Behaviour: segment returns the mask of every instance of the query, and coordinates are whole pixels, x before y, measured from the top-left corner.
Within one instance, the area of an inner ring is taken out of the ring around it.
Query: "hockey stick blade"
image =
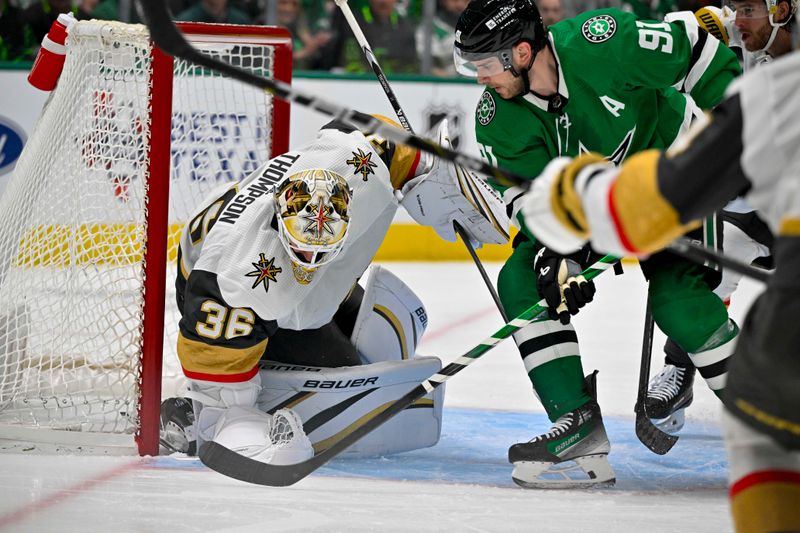
[[[329,447],[305,461],[290,465],[276,465],[259,462],[239,454],[213,441],[206,442],[200,447],[199,456],[203,464],[220,473],[230,477],[251,483],[278,487],[292,485],[310,474],[356,442],[361,438],[386,422],[420,398],[438,387],[492,349],[503,340],[512,336],[517,331],[538,319],[547,309],[545,301],[541,300],[505,325],[499,330],[397,400]],[[612,267],[619,259],[612,256],[605,256],[583,271],[582,274],[588,281]]]
[[[264,463],[250,459],[212,441],[206,442],[201,446],[199,456],[204,465],[224,475],[249,483],[279,487],[290,486],[309,475],[371,431],[382,424],[429,392],[424,385],[420,384],[398,400],[331,446],[303,462],[290,465],[276,465]],[[430,385],[430,390],[436,389],[444,381]]]
[[[679,437],[664,432],[655,426],[645,412],[644,408],[636,410],[635,431],[637,438],[649,449],[653,452],[659,455],[663,455],[669,452],[679,439]]]
[[[530,178],[508,171],[500,169],[476,157],[444,147],[429,139],[413,134],[384,122],[369,114],[353,110],[300,91],[285,83],[259,76],[203,54],[191,46],[175,25],[163,0],[135,0],[140,16],[149,29],[151,38],[166,53],[216,71],[247,84],[263,89],[278,98],[312,109],[332,118],[351,123],[362,132],[375,133],[387,139],[437,156],[493,178],[502,184],[527,188],[531,182]]]
[[[645,320],[637,395],[637,400],[634,408],[635,414],[635,432],[638,439],[649,449],[659,455],[664,455],[675,445],[679,437],[667,434],[654,425],[646,412],[646,403],[652,351],[654,324],[650,303],[650,297],[648,293],[646,304]]]

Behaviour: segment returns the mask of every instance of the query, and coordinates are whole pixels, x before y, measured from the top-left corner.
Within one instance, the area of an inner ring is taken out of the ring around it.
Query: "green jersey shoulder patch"
[[[476,117],[479,123],[484,126],[488,125],[495,116],[496,108],[495,102],[493,96],[488,91],[484,91],[482,94],[476,109]]]
[[[581,28],[582,36],[592,43],[598,43],[603,42],[609,39],[615,34],[617,27],[616,21],[611,15],[603,14],[591,18],[585,21]]]

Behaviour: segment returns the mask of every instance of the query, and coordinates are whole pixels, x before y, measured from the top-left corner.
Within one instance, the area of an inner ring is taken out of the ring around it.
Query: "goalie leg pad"
[[[388,270],[377,265],[372,265],[369,270],[368,278],[360,307],[350,340],[356,348],[364,364],[390,360],[403,360],[413,358],[418,344],[427,326],[427,316],[425,308],[421,301],[409,287]]]
[[[263,386],[257,406],[268,413],[288,406],[301,418],[304,429],[317,453],[329,447],[368,419],[374,417],[386,407],[441,369],[441,361],[434,357],[419,357],[410,360],[380,362],[362,366],[334,368],[306,367],[267,362],[263,363],[261,373]],[[444,384],[358,441],[344,453],[351,455],[370,456],[394,453],[432,446],[437,443],[440,438],[444,389]]]

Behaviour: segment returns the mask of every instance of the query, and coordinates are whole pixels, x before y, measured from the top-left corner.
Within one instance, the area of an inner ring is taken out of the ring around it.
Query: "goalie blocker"
[[[258,412],[276,416],[298,429],[302,426],[303,440],[307,437],[315,453],[320,453],[356,428],[381,412],[384,408],[441,369],[441,361],[435,357],[414,357],[417,345],[427,325],[427,317],[424,306],[408,286],[386,269],[373,265],[369,270],[364,294],[351,338],[364,365],[347,367],[329,368],[293,365],[272,361],[261,361],[258,379],[260,385],[255,403]],[[354,444],[346,453],[354,455],[379,455],[406,451],[435,445],[440,438],[444,387],[440,387],[420,399],[390,421]],[[162,404],[162,445],[171,450],[185,452],[200,448],[194,445],[194,416],[184,417],[183,425],[188,429],[184,439],[176,439],[175,429],[180,423],[174,407],[174,398]],[[220,420],[226,424],[260,420],[257,414],[241,412],[239,418]],[[194,402],[195,414],[202,420],[202,402]],[[270,436],[273,441],[281,437],[273,422]],[[177,442],[182,446],[168,445]]]

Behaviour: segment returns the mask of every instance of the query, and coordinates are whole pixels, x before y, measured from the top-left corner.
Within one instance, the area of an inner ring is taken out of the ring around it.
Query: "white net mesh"
[[[0,203],[0,425],[133,434],[137,429],[144,281],[142,260],[147,224],[149,105],[157,91],[151,91],[151,46],[144,26],[93,21],[76,23],[70,30],[66,63],[56,90],[51,96]],[[173,77],[169,239],[164,352],[164,396],[175,394],[181,375],[175,354],[178,314],[174,304],[174,264],[179,233],[188,216],[208,191],[224,181],[238,180],[271,156],[273,101],[261,91],[176,60]],[[229,36],[204,35],[195,46],[219,58],[271,76],[275,51],[267,37],[249,37],[246,43]]]

